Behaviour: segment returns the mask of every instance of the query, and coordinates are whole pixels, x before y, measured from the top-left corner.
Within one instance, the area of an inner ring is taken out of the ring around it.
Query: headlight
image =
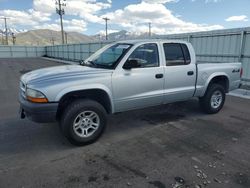
[[[39,91],[33,89],[27,88],[26,92],[26,96],[29,101],[37,103],[47,103],[48,101],[48,100],[45,96],[44,94]]]

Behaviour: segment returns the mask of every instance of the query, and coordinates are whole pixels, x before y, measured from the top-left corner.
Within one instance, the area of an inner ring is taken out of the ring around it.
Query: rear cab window
[[[163,45],[165,56],[165,57],[166,66],[170,66],[187,65],[191,63],[191,61],[190,54],[188,49],[186,45],[187,44],[177,43],[164,43]]]

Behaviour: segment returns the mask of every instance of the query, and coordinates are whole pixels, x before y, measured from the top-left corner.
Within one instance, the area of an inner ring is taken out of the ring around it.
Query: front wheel
[[[102,105],[97,102],[90,100],[76,100],[67,107],[62,116],[60,125],[63,133],[68,139],[72,144],[80,146],[92,143],[98,139],[101,135],[103,132],[106,125],[107,117],[106,112]]]
[[[225,91],[224,87],[218,84],[213,84],[209,86],[205,94],[201,99],[200,97],[200,105],[203,111],[209,114],[214,114],[219,112],[222,108],[224,104],[225,100]]]

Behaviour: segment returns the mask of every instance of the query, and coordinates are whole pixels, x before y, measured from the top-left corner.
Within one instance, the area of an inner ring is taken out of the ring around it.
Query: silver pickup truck
[[[105,46],[90,57],[78,65],[70,65],[47,68],[36,70],[25,74],[21,77],[20,84],[20,95],[19,97],[21,118],[27,117],[36,122],[47,122],[56,121],[60,122],[61,129],[64,135],[68,138],[70,142],[76,145],[82,145],[91,143],[98,139],[102,133],[106,125],[107,119],[107,115],[130,110],[187,100],[194,97],[199,98],[200,105],[204,112],[212,114],[220,111],[224,104],[226,93],[239,87],[242,70],[240,63],[198,63],[192,45],[186,42],[180,41],[156,40],[136,40],[118,42]]]

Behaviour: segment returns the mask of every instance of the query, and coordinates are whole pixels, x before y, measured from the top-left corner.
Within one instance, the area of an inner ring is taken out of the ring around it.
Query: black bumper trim
[[[19,96],[19,101],[21,110],[27,118],[35,122],[42,123],[47,123],[56,121],[56,116],[58,105],[58,103],[33,103],[26,100],[21,96]]]

